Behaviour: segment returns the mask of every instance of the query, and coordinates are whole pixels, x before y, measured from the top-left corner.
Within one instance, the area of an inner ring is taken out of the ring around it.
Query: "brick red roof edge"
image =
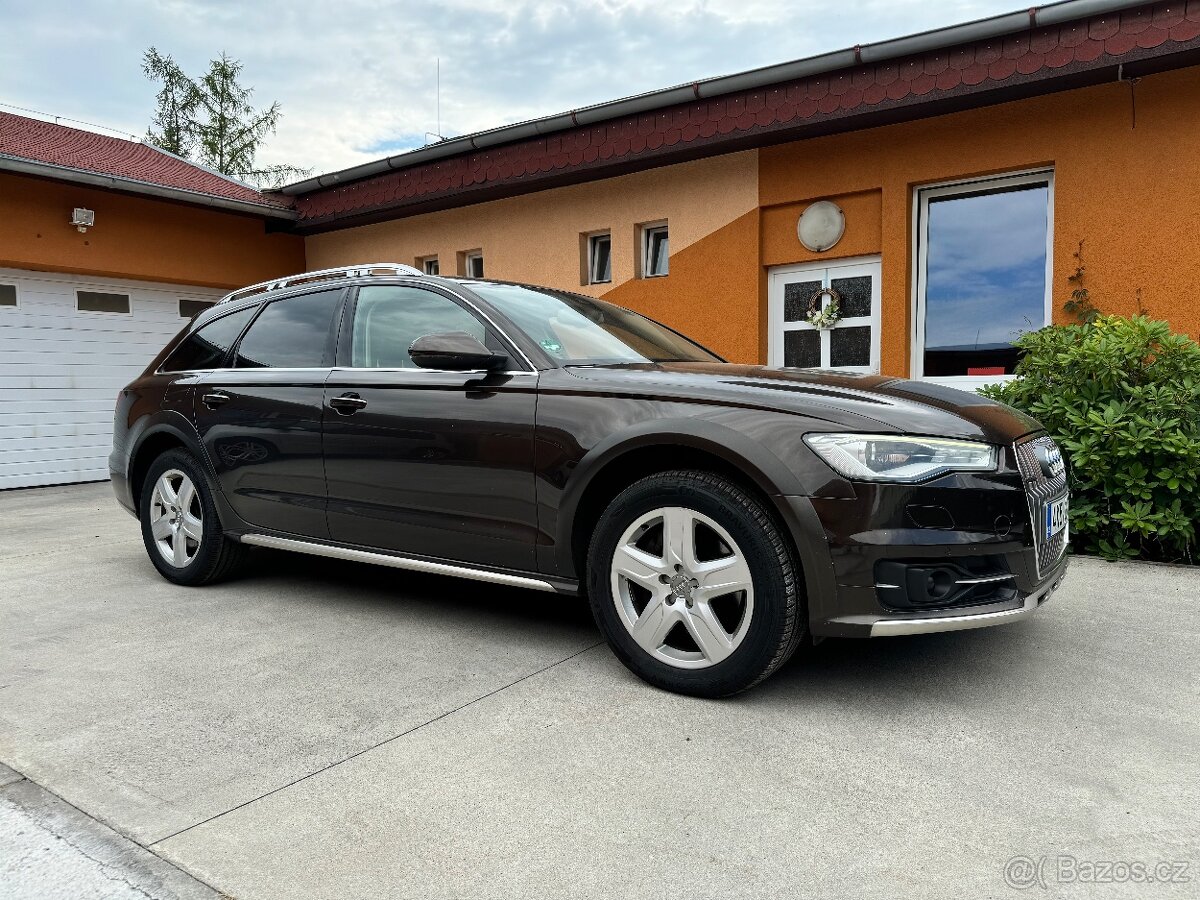
[[[317,190],[296,198],[301,228],[320,230],[345,222],[379,220],[547,187],[553,183],[599,177],[671,161],[855,127],[853,123],[877,124],[918,105],[955,102],[968,105],[1006,100],[1005,92],[1085,75],[1091,71],[1200,48],[1200,0],[1154,4],[943,49],[665,108],[392,171],[348,184]]]
[[[48,164],[231,200],[271,207],[286,208],[290,205],[284,198],[266,194],[144,144],[0,111],[0,153],[35,162]]]

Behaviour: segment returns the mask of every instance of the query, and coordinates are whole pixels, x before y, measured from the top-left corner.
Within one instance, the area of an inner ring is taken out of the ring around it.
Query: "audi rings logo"
[[[1035,447],[1035,454],[1039,462],[1044,476],[1049,479],[1055,478],[1063,474],[1065,467],[1061,452],[1057,446],[1042,446]]]

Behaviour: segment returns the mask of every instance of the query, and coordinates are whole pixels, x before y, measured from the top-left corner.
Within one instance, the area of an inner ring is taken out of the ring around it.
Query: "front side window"
[[[490,330],[473,314],[445,296],[419,288],[395,285],[379,285],[360,288],[355,310],[352,336],[351,365],[358,368],[417,368],[408,352],[414,341],[426,335],[453,332],[465,332],[474,336],[492,350],[505,352]]]
[[[667,275],[669,271],[669,252],[668,229],[665,225],[646,226],[643,231],[643,277],[658,277]]]
[[[257,310],[258,306],[252,306],[214,320],[204,325],[180,343],[161,366],[161,371],[172,372],[213,369],[222,367],[229,350]]]
[[[269,303],[254,322],[237,347],[236,364],[237,368],[322,368],[332,365],[334,318],[342,294],[342,290],[332,290],[286,298]]]
[[[641,315],[599,300],[552,290],[486,282],[471,285],[471,289],[507,316],[549,355],[563,365],[593,365],[662,362],[720,362],[719,357],[692,341]]]
[[[607,233],[590,235],[588,241],[588,251],[589,273],[588,280],[589,284],[597,284],[610,283],[612,279],[611,256],[611,235]]]
[[[1053,175],[1045,173],[928,189],[919,194],[917,325],[919,342],[915,368],[920,376],[994,378],[1013,374],[1020,354],[1013,342],[1023,333],[1043,328],[1050,320],[1049,280],[1048,276]]]

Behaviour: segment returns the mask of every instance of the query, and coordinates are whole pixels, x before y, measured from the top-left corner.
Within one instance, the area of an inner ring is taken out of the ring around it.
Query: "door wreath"
[[[831,329],[837,325],[841,318],[840,302],[841,298],[839,293],[831,287],[824,287],[813,293],[809,299],[805,315],[805,321],[815,328],[823,330]],[[827,296],[830,302],[823,307],[823,301]]]

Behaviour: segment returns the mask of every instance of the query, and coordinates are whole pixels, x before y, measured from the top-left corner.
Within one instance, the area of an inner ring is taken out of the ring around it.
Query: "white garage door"
[[[196,287],[44,273],[0,268],[0,489],[107,479],[107,458],[111,448],[113,410],[118,390],[138,375],[191,316],[195,302],[212,302],[222,292]]]

